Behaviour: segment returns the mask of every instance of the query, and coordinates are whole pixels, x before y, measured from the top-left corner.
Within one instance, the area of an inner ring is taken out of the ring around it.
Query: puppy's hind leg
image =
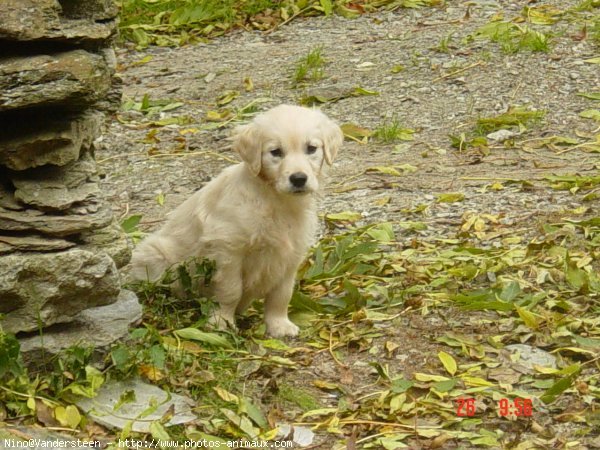
[[[133,253],[131,262],[132,266],[131,275],[133,279],[140,280],[157,281],[162,276],[164,272],[174,264],[184,260],[193,254],[189,247],[183,243],[167,235],[155,234],[150,236],[140,243]]]

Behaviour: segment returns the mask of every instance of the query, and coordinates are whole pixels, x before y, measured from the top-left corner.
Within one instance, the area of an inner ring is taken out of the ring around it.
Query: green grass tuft
[[[394,116],[390,119],[388,119],[373,131],[373,137],[380,142],[388,144],[400,141],[409,141],[413,139],[414,130],[403,127],[397,116]]]
[[[297,61],[292,77],[292,81],[295,86],[309,82],[317,81],[323,78],[324,74],[323,66],[325,65],[325,61],[322,55],[322,47],[319,46],[311,49],[307,55]]]
[[[525,50],[536,52],[549,52],[548,36],[540,32],[534,30],[526,26],[521,26],[511,22],[496,21],[498,22],[491,22],[481,27],[470,37],[476,39],[487,39],[495,43],[499,44],[503,52],[509,54],[513,54]]]

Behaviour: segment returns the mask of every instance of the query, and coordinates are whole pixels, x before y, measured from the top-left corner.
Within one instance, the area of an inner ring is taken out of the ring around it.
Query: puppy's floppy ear
[[[255,124],[251,123],[250,124],[238,126],[234,131],[233,140],[233,150],[237,152],[241,158],[247,165],[254,176],[258,176],[260,172],[262,163],[262,149],[260,135],[258,131],[258,127]]]
[[[321,126],[322,137],[323,139],[325,161],[331,166],[344,140],[344,136],[340,127],[330,119],[326,118]]]

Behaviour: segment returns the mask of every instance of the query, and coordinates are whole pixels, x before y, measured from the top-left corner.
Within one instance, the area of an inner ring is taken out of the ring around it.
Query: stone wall
[[[118,80],[115,76],[116,60],[112,46],[117,27],[117,9],[112,0],[0,0],[0,314],[4,314],[0,324],[5,333],[34,332],[54,324],[77,323],[87,309],[115,303],[121,297],[132,298],[121,291],[118,268],[126,264],[131,256],[128,243],[100,189],[94,153],[94,140],[100,135],[105,115],[118,108],[120,96]],[[133,305],[132,316],[139,316],[138,306]]]

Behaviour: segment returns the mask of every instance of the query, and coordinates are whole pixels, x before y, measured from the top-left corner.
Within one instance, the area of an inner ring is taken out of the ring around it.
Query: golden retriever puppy
[[[322,185],[327,167],[331,165],[344,139],[340,127],[318,110],[288,105],[280,105],[258,116],[250,123],[235,129],[233,148],[240,156],[243,162],[226,169],[172,212],[164,226],[141,243],[134,252],[132,260],[132,276],[137,279],[157,280],[166,269],[193,256],[207,258],[216,261],[216,272],[211,282],[209,295],[213,295],[220,306],[210,321],[220,327],[234,324],[234,315],[243,311],[254,299],[263,299],[267,332],[274,337],[297,336],[299,328],[288,319],[288,305],[293,291],[296,272],[313,241],[317,226],[316,197]]]

